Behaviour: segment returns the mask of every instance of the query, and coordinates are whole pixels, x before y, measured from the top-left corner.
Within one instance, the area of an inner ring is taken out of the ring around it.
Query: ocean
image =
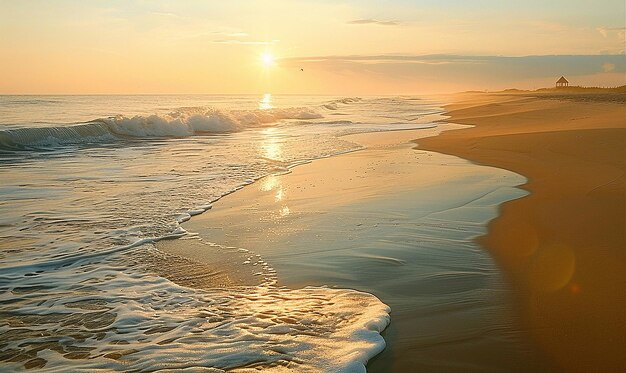
[[[54,371],[107,369],[141,371],[206,367],[208,371],[265,367],[294,368],[300,371],[362,371],[366,361],[384,349],[385,343],[379,333],[388,325],[390,308],[373,295],[352,290],[319,286],[291,290],[276,284],[279,273],[259,255],[245,254],[246,260],[237,263],[241,270],[255,275],[259,283],[242,286],[211,285],[211,274],[200,265],[160,252],[154,245],[159,240],[185,240],[192,236],[180,224],[210,210],[214,202],[266,176],[288,173],[293,167],[318,159],[360,150],[361,146],[345,139],[345,135],[366,132],[432,128],[443,116],[438,102],[418,97],[365,97],[285,96],[264,95],[0,96],[0,321],[0,363],[9,369],[36,367]],[[236,261],[247,248],[229,247]],[[171,280],[188,272],[184,285]],[[205,286],[187,286],[195,281]]]

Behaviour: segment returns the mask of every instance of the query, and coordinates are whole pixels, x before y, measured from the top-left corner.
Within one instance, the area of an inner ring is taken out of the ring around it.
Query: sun
[[[261,57],[262,62],[264,66],[268,67],[274,65],[275,61],[275,57],[270,53],[269,52],[265,52]]]

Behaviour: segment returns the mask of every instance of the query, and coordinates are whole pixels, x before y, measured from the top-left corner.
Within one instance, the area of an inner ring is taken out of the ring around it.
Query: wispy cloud
[[[258,40],[250,39],[250,35],[246,32],[240,31],[215,31],[211,33],[211,35],[218,38],[212,41],[213,43],[222,44],[254,45],[270,45],[275,44],[280,41],[276,39],[270,40]]]
[[[390,54],[388,55],[354,55],[338,56],[340,55],[328,56],[298,57],[285,59],[283,60],[287,62],[329,62],[333,61],[340,62],[349,62],[363,64],[378,64],[401,63],[426,64],[432,65],[460,63],[469,64],[481,63],[486,61],[491,58],[498,58],[496,57],[470,56],[452,55],[408,55]]]
[[[400,23],[396,21],[391,20],[387,21],[378,20],[374,19],[356,19],[358,20],[353,20],[346,23],[351,24],[358,25],[367,24],[371,24],[387,26],[395,26],[400,25]]]
[[[622,27],[597,27],[596,30],[598,32],[605,38],[609,37],[612,32],[616,34],[618,38],[623,39],[626,33],[626,28]]]
[[[226,32],[216,31],[212,33],[213,35],[225,37],[234,37],[232,38],[241,37],[248,37],[249,35],[248,33],[244,32]]]
[[[562,75],[570,77],[597,74],[599,65],[604,73],[621,74],[626,71],[626,63],[623,54],[589,55],[547,55],[525,56],[476,56],[439,54],[435,55],[412,55],[393,54],[389,55],[344,55],[301,57],[290,58],[281,60],[282,66],[306,66],[337,74],[358,73],[373,76],[374,74],[391,78],[419,81],[435,77],[443,81],[453,81],[479,85],[483,82],[510,82],[537,79],[545,79],[549,81]],[[616,85],[624,83],[615,82]]]
[[[275,44],[279,42],[279,40],[264,41],[252,40],[229,39],[228,39],[220,39],[212,41],[215,43],[222,44],[229,44],[250,45],[270,45]]]
[[[176,18],[180,19],[185,18],[177,14],[169,12],[151,11],[150,10],[149,14],[155,16],[172,18]]]

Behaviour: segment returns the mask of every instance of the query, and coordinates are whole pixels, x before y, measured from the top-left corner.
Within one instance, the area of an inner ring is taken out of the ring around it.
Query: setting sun
[[[274,65],[275,63],[275,57],[270,53],[269,52],[265,52],[261,57],[262,62],[264,66],[268,67]]]

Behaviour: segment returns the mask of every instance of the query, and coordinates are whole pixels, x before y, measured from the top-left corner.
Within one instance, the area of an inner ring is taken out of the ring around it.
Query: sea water
[[[235,264],[245,271],[260,275],[258,284],[212,284],[209,269],[159,252],[153,244],[161,239],[184,239],[189,235],[179,224],[210,209],[214,201],[266,175],[283,173],[295,166],[319,158],[359,150],[360,146],[342,139],[344,134],[433,127],[442,111],[436,103],[415,97],[366,97],[266,96],[0,96],[0,364],[8,369],[37,367],[54,371],[108,369],[143,371],[182,368],[216,371],[251,368],[295,369],[299,371],[363,371],[365,362],[385,347],[380,333],[389,323],[389,308],[371,294],[349,290],[314,287],[287,289],[276,286],[276,270],[256,254],[245,252],[248,259]],[[190,281],[178,282],[166,268],[182,267],[202,279],[203,286],[188,286]],[[222,248],[236,260],[243,248]]]

